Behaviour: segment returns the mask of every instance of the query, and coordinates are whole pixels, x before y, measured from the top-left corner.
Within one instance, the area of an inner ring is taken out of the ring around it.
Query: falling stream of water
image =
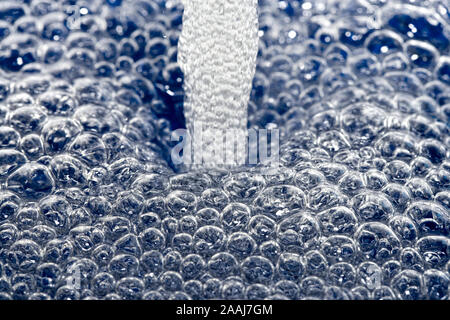
[[[200,152],[205,164],[214,163],[214,153],[218,139],[226,138],[224,132],[233,130],[233,137],[242,144],[247,134],[247,107],[255,70],[258,47],[258,29],[257,0],[184,0],[183,27],[178,46],[178,62],[185,76],[184,84],[186,95],[186,99],[184,107],[187,128],[193,138],[193,144],[198,146],[198,139],[202,139],[202,147],[194,148],[194,157],[198,157]],[[240,154],[234,159],[241,159],[246,154]],[[238,148],[239,152],[244,152],[244,148]],[[201,129],[202,137],[198,136]]]

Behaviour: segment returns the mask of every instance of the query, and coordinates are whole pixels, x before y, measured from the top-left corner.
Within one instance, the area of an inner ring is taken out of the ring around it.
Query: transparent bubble
[[[224,245],[226,240],[224,232],[220,228],[213,226],[205,226],[198,229],[194,235],[194,247],[195,251],[204,257],[209,257],[220,251]]]
[[[59,119],[49,120],[44,126],[42,130],[42,136],[46,147],[48,151],[55,152],[59,152],[63,150],[66,146],[81,130],[80,125],[76,122],[72,120],[63,118],[64,119]]]
[[[166,197],[165,201],[170,215],[178,219],[185,215],[195,212],[197,205],[197,197],[193,193],[186,191],[177,190],[172,192]]]
[[[163,233],[157,229],[155,228],[149,228],[145,230],[139,235],[139,236],[143,249],[148,250],[153,250],[162,249],[165,245],[165,237]]]
[[[397,275],[392,279],[391,285],[401,297],[406,300],[416,300],[422,298],[423,294],[424,285],[422,276],[416,271],[410,270],[403,270]]]
[[[326,184],[322,184],[310,190],[309,195],[309,207],[316,211],[322,211],[332,207],[338,206],[345,203],[348,198],[340,192],[337,188],[331,185]]]
[[[142,295],[144,290],[144,285],[143,281],[137,278],[133,277],[125,277],[127,278],[123,278],[117,282],[116,287],[116,291],[120,296],[122,299],[129,300],[135,300],[141,298]]]
[[[444,265],[448,260],[448,250],[450,244],[447,237],[441,236],[427,236],[420,239],[416,244],[420,254],[421,254],[425,263],[429,266],[433,268],[439,267]]]
[[[410,203],[411,199],[411,195],[408,188],[399,184],[391,183],[382,188],[382,192],[386,194],[393,207],[400,213],[404,211],[407,205]]]
[[[114,292],[115,286],[115,281],[114,277],[110,274],[106,272],[101,272],[103,273],[98,273],[93,279],[92,287],[93,291],[94,294],[99,297],[103,297],[110,293]]]
[[[252,197],[258,192],[262,190],[266,184],[263,176],[257,175],[251,175],[247,173],[243,172],[224,179],[223,183],[223,187],[226,192],[234,199],[247,199]]]
[[[241,281],[233,279],[232,279],[224,281],[222,289],[222,299],[231,300],[236,300],[243,299],[245,292],[245,287],[243,283]]]
[[[246,296],[245,294],[246,299],[251,300],[260,300],[264,299],[269,296],[270,291],[268,287],[264,285],[260,284],[254,284],[247,286],[246,291]]]
[[[207,207],[213,208],[219,210],[223,208],[229,201],[229,197],[226,192],[220,189],[216,188],[211,188],[203,191],[200,197],[200,200],[206,208]]]
[[[448,275],[441,271],[433,269],[431,269],[424,272],[424,283],[426,290],[427,297],[432,300],[444,300],[448,297],[448,293],[449,279]]]
[[[248,222],[250,218],[250,214],[251,212],[249,207],[243,204],[239,203],[231,203],[224,208],[220,215],[221,226],[222,225],[226,231],[237,231],[246,229]]]
[[[238,263],[235,257],[231,253],[221,252],[223,253],[218,253],[211,257],[208,263],[208,268],[209,272],[212,276],[220,279],[224,279],[229,276],[236,275],[238,271]]]
[[[9,189],[23,196],[35,199],[38,199],[50,193],[53,189],[55,184],[54,180],[47,167],[36,163],[26,163],[7,178],[7,185]]]
[[[111,274],[117,279],[129,276],[137,275],[139,267],[139,260],[135,257],[131,255],[125,254],[117,255],[112,258],[108,265],[108,269]]]
[[[253,239],[259,243],[269,240],[274,236],[274,230],[276,225],[274,220],[271,219],[266,216],[262,215],[254,215],[250,220],[248,226],[248,230],[249,234]]]
[[[256,247],[256,242],[247,233],[241,232],[235,232],[229,236],[226,245],[227,250],[232,254],[239,259],[242,259],[250,255],[255,251]]]
[[[374,106],[367,104],[355,104],[357,105],[352,105],[342,110],[341,117],[341,128],[346,132],[353,143],[360,146],[364,146],[372,142],[375,137],[384,129],[384,124],[386,117],[384,111]]]
[[[410,217],[418,224],[418,228],[419,232],[423,235],[432,234],[446,234],[448,228],[449,218],[448,211],[443,207],[436,203],[427,201],[416,201],[409,206],[406,210],[405,213]]]
[[[87,131],[91,131],[100,134],[104,134],[108,132],[113,132],[120,131],[122,124],[121,119],[122,115],[116,111],[112,112],[106,108],[101,106],[91,105],[88,104],[77,108],[73,116],[83,127]]]
[[[383,224],[378,222],[369,222],[360,226],[356,232],[355,236],[356,236],[355,240],[361,254],[367,259],[379,261],[384,261],[388,259],[397,257],[401,248],[400,242],[398,238],[390,228]]]
[[[277,227],[277,238],[279,242],[284,248],[290,250],[288,251],[300,252],[316,245],[320,234],[320,228],[316,219],[308,212],[300,212],[294,214],[280,222]]]
[[[105,244],[101,244],[99,245],[93,249],[91,256],[95,263],[100,267],[106,267],[114,256],[115,254],[114,249],[111,245]]]

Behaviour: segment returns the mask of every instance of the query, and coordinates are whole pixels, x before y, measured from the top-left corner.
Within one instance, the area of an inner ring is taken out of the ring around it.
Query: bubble
[[[444,169],[438,169],[434,170],[431,170],[426,177],[427,182],[436,190],[445,190],[450,184],[449,176],[450,178],[450,176],[448,171]]]
[[[431,188],[428,183],[424,180],[420,178],[411,178],[406,184],[413,197],[419,200],[431,200],[433,196],[433,192]]]
[[[243,299],[245,287],[241,281],[233,279],[229,279],[224,282],[222,289],[222,297],[223,299],[232,300],[236,300]]]
[[[431,202],[427,201],[416,201],[409,206],[406,210],[405,213],[410,217],[417,223],[419,227],[418,229],[420,233],[424,235],[431,234],[446,234],[447,226],[449,222],[449,218],[448,213],[445,208],[436,203]]]
[[[208,175],[204,174],[203,175],[199,175],[191,173],[184,173],[186,174],[181,174],[173,176],[169,179],[171,188],[176,189],[193,192],[195,193],[199,193],[203,191],[209,187],[212,183],[212,182]]]
[[[98,273],[93,279],[92,287],[93,291],[93,292],[96,296],[103,297],[110,293],[114,292],[115,287],[116,285],[114,277],[110,274],[106,272],[101,272],[103,273]]]
[[[408,68],[408,60],[406,56],[402,53],[393,53],[384,58],[383,62],[382,63],[382,69],[383,73],[387,73],[396,71],[400,72],[401,71],[406,71]]]
[[[143,253],[140,258],[140,265],[143,271],[153,274],[158,275],[162,272],[163,268],[163,257],[161,253],[155,250],[151,250]]]
[[[420,157],[416,157],[411,163],[411,165],[412,173],[416,176],[423,176],[427,174],[432,167],[432,163],[426,158],[422,157],[418,156]]]
[[[48,242],[56,238],[57,234],[55,230],[51,227],[46,225],[40,224],[38,224],[30,229],[23,232],[23,238],[28,239],[30,239],[34,241],[40,245],[43,245]]]
[[[450,192],[444,191],[440,192],[435,195],[435,200],[439,203],[444,207],[448,209],[450,208]]]
[[[446,56],[444,56],[439,59],[439,62],[435,70],[436,76],[439,80],[448,85],[450,84],[450,59]]]
[[[23,239],[17,241],[11,245],[7,258],[9,263],[13,268],[22,272],[28,272],[34,270],[40,262],[42,257],[41,249],[38,244],[31,240]]]
[[[448,296],[448,290],[449,280],[448,275],[441,271],[433,269],[431,269],[424,272],[424,284],[426,291],[427,297],[432,300],[445,300]]]
[[[354,212],[350,209],[344,206],[337,206],[339,207],[332,208],[319,213],[317,217],[319,222],[321,226],[321,231],[325,234],[333,234],[335,233],[352,235],[356,229],[358,222],[358,220]]]
[[[340,286],[350,288],[354,285],[356,278],[356,272],[351,264],[344,262],[334,263],[329,269],[328,274],[328,279],[332,285]]]
[[[20,198],[16,195],[14,193],[8,192],[2,192],[0,195],[0,220],[3,222],[10,219],[11,218],[19,211],[20,205]]]
[[[362,176],[359,172],[355,172],[349,171],[339,180],[338,184],[341,190],[345,193],[349,195],[354,195],[359,192],[359,191],[365,187],[365,183],[363,179],[363,174]]]
[[[149,291],[145,293],[142,298],[144,300],[164,300],[164,298],[161,293],[160,293],[156,291]],[[120,300],[120,297],[116,297],[118,298],[114,300]]]
[[[220,251],[224,245],[226,240],[224,232],[219,228],[215,226],[205,226],[200,228],[195,232],[194,237],[194,248],[197,253],[204,257],[209,257]]]
[[[391,203],[395,209],[399,212],[403,212],[407,205],[410,203],[411,199],[411,195],[409,191],[406,187],[399,184],[392,183],[385,186],[382,190],[388,197]]]
[[[226,192],[218,188],[210,188],[203,191],[200,197],[200,200],[205,207],[208,207],[219,210],[224,208],[223,207],[229,202],[229,197]]]
[[[220,298],[220,296],[222,288],[222,283],[219,279],[215,278],[211,278],[206,281],[203,285],[203,293],[205,298],[208,299],[216,299]]]
[[[373,299],[376,300],[393,300],[397,298],[396,294],[394,292],[390,287],[386,286],[381,286],[379,287],[374,289],[373,292]]]
[[[368,54],[362,54],[356,56],[349,59],[348,63],[352,71],[356,76],[361,77],[371,77],[379,75],[381,70],[381,66],[377,59],[374,55]]]
[[[384,128],[386,116],[382,110],[372,105],[363,103],[364,104],[358,104],[352,105],[342,110],[341,115],[341,128],[346,132],[353,143],[360,146],[365,146],[372,142],[373,140]]]
[[[89,131],[100,134],[104,134],[109,132],[113,132],[120,131],[122,124],[121,117],[122,119],[123,115],[115,110],[112,112],[105,107],[88,104],[76,109],[73,117],[83,126],[84,130]]]
[[[379,190],[385,186],[388,182],[388,180],[386,176],[383,172],[373,169],[365,173],[365,179],[367,184],[367,188],[370,189],[375,190]]]
[[[97,245],[104,241],[104,236],[103,232],[99,229],[95,227],[91,226],[80,226],[70,230],[70,237],[79,253],[83,254],[90,253],[94,248]]]
[[[39,208],[41,216],[46,224],[61,233],[67,232],[69,225],[68,217],[70,212],[72,209],[70,205],[63,197],[55,196],[50,196],[43,199],[39,202]]]
[[[230,195],[232,199],[247,199],[252,197],[264,188],[266,184],[263,176],[259,175],[251,175],[245,172],[242,172],[224,179],[223,183],[223,187],[226,192]]]
[[[306,272],[307,274],[316,276],[324,278],[328,270],[328,263],[326,259],[322,253],[320,251],[316,250],[312,250],[312,251],[307,252],[305,256],[305,264]]]
[[[294,253],[282,253],[279,258],[276,267],[276,276],[280,279],[290,280],[294,281],[298,281],[304,276],[305,268],[304,264],[299,255]]]
[[[260,284],[253,284],[248,286],[247,285],[246,291],[245,298],[249,300],[260,300],[264,299],[269,296],[269,289],[267,286]]]
[[[166,240],[164,235],[162,232],[155,228],[149,228],[145,230],[139,235],[142,247],[146,250],[156,250],[161,249],[163,248],[165,244],[165,240]]]
[[[20,195],[34,199],[38,199],[50,193],[53,189],[55,184],[54,180],[46,166],[35,163],[26,163],[9,176],[7,180],[7,185],[9,189]]]
[[[141,253],[141,248],[137,237],[133,234],[128,234],[118,239],[114,244],[114,251],[118,254],[131,254],[136,256],[139,257]]]
[[[415,223],[411,219],[406,216],[399,215],[392,217],[389,221],[389,225],[394,232],[399,236],[399,238],[404,244],[409,245],[414,244],[417,239],[418,235],[418,231]]]
[[[419,148],[419,154],[424,157],[431,161],[434,164],[439,164],[443,162],[441,161],[444,161],[446,157],[446,149],[444,145],[438,141],[429,139],[431,140],[424,140],[420,143]]]
[[[20,141],[20,148],[22,152],[26,155],[28,159],[33,160],[35,160],[44,155],[44,151],[43,142],[40,136],[36,134],[31,134],[24,136]]]
[[[356,232],[355,237],[355,241],[361,254],[366,258],[371,260],[384,261],[390,258],[395,258],[399,254],[400,248],[400,242],[398,238],[389,227],[379,222],[369,222],[360,226]]]
[[[125,277],[127,278],[123,278],[117,282],[116,287],[116,291],[120,296],[122,299],[129,300],[135,300],[140,299],[142,295],[144,290],[144,285],[143,281],[137,278],[133,277]]]
[[[348,143],[344,135],[334,131],[328,132],[327,131],[337,128],[338,124],[338,113],[334,110],[326,110],[328,111],[319,112],[314,115],[311,119],[311,125],[316,131],[321,133],[318,143],[325,149],[330,152],[334,152],[338,151],[342,148],[348,147]],[[336,146],[331,145],[336,140]]]
[[[316,245],[317,238],[320,234],[320,229],[317,221],[309,212],[300,212],[294,214],[280,222],[277,227],[277,238],[281,245],[286,249],[297,251],[301,251]]]
[[[141,195],[134,192],[124,191],[118,194],[112,210],[117,214],[126,217],[133,218],[139,215],[143,208],[143,198]]]
[[[411,248],[405,248],[401,251],[400,255],[400,259],[402,266],[403,269],[410,269],[415,270],[419,272],[423,272],[423,267],[424,267],[422,259],[418,252],[415,249]]]
[[[75,138],[69,147],[69,151],[80,159],[88,165],[92,167],[97,166],[106,162],[107,158],[106,149],[104,144],[102,140],[98,137],[91,134],[82,134]]]
[[[109,272],[117,279],[129,276],[137,275],[139,266],[139,262],[137,258],[131,255],[125,254],[120,254],[122,255],[117,255],[113,257],[108,266]]]
[[[419,136],[425,138],[437,138],[439,135],[439,130],[436,123],[425,117],[420,115],[411,115],[406,121],[410,131]]]
[[[344,165],[336,163],[328,162],[323,162],[325,163],[320,163],[318,166],[319,169],[330,182],[337,182],[338,179],[345,173],[347,169]]]
[[[416,244],[416,245],[426,264],[427,265],[433,268],[437,267],[442,266],[448,261],[448,252],[449,242],[447,238],[443,236],[427,236],[420,239]]]
[[[377,141],[375,145],[376,149],[380,152],[382,156],[389,158],[405,159],[409,159],[415,154],[416,150],[416,146],[415,139],[411,136],[407,134],[399,132],[391,132],[384,135]]]
[[[15,194],[6,194],[2,196],[4,203],[4,210],[6,210],[2,213],[2,217],[9,216],[11,209],[15,210],[15,218],[18,229],[24,230],[28,229],[34,226],[38,223],[40,219],[40,215],[39,211],[35,205],[30,205],[19,209],[14,202],[15,198]],[[3,208],[3,204],[1,207],[0,208]]]
[[[248,226],[248,230],[249,234],[253,239],[259,243],[270,240],[274,235],[274,230],[276,225],[275,221],[263,215],[254,215],[250,220]]]
[[[86,182],[87,168],[80,161],[73,157],[68,154],[55,156],[50,163],[50,167],[56,179],[56,182],[61,186],[84,186]]]
[[[70,119],[57,119],[49,120],[44,126],[42,130],[42,136],[45,143],[45,147],[52,152],[58,152],[62,151],[75,136],[78,135],[81,130],[80,125],[76,122]]]
[[[255,251],[256,247],[256,243],[247,233],[241,232],[236,232],[228,236],[228,240],[226,246],[227,250],[237,258],[241,259],[250,255]]]
[[[326,184],[322,184],[314,188],[309,191],[309,207],[316,211],[321,211],[346,203],[347,197],[342,194],[338,189],[331,185]]]
[[[4,126],[0,127],[0,147],[3,148],[12,148],[16,147],[19,143],[20,136],[18,132],[10,127],[9,127]]]
[[[226,231],[237,231],[246,229],[250,216],[250,208],[244,204],[238,203],[231,203],[224,208],[220,215],[221,226],[222,225]]]
[[[423,279],[421,275],[417,272],[412,270],[403,270],[397,275],[393,278],[391,283],[393,287],[401,297],[406,300],[415,300],[420,299],[423,295]]]
[[[172,192],[166,197],[165,201],[170,215],[178,219],[185,215],[193,213],[197,207],[197,197],[193,193],[186,191],[177,190]]]
[[[202,296],[202,284],[200,281],[196,280],[189,280],[183,283],[183,291],[187,293],[193,300],[199,300]]]

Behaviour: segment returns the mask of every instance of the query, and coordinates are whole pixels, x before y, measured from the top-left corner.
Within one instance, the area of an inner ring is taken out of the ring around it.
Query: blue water
[[[174,1],[152,0],[122,0],[0,1],[0,299],[449,299],[450,262],[450,8],[447,1],[355,1],[260,0],[260,47],[249,109],[249,128],[277,127],[281,130],[280,169],[276,175],[263,175],[258,167],[245,167],[235,171],[177,172],[169,157],[171,130],[183,127],[183,76],[176,62],[178,37],[182,26],[182,7]]]

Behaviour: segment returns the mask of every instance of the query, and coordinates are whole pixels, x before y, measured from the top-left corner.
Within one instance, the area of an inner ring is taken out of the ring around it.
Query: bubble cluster
[[[248,110],[248,128],[278,128],[280,132],[280,162],[276,172],[267,173],[258,166],[224,170],[178,172],[170,160],[170,131],[183,126],[183,75],[177,63],[177,45],[182,26],[182,5],[176,1],[149,0],[129,1],[34,1],[7,1],[0,3],[0,294],[2,299],[449,299],[450,201],[450,69],[449,8],[443,1],[259,1],[259,50]]]

